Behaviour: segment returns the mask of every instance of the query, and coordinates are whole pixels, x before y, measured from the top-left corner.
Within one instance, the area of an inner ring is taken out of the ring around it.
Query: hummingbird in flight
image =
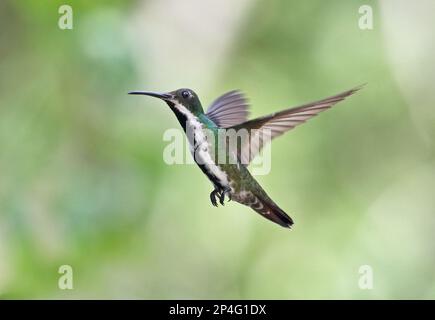
[[[128,92],[133,95],[144,95],[158,98],[164,101],[174,113],[186,134],[190,132],[194,139],[188,139],[194,160],[213,185],[214,189],[210,194],[210,201],[214,206],[218,206],[218,202],[223,205],[226,197],[251,208],[262,216],[284,227],[290,228],[293,224],[292,218],[283,211],[268,195],[250,173],[247,167],[252,160],[270,140],[281,135],[326,110],[358,91],[362,87],[356,87],[333,96],[296,107],[287,109],[254,119],[248,120],[249,106],[247,100],[242,92],[235,90],[226,93],[219,97],[204,111],[198,95],[192,90],[184,88],[165,93],[142,91]],[[231,128],[236,133],[242,131],[246,133],[243,139],[233,147],[227,145],[223,146],[217,142],[220,132],[230,132]],[[215,153],[224,153],[224,161],[217,161]]]

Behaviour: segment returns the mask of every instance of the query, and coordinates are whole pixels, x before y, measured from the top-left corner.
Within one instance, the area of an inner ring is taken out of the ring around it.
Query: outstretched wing
[[[248,133],[248,138],[243,141],[237,153],[242,164],[248,165],[255,156],[260,152],[264,145],[276,137],[281,135],[308,120],[323,111],[330,108],[337,103],[359,90],[362,87],[358,87],[328,98],[293,108],[288,109],[265,116],[247,121],[231,127],[237,131],[241,129],[246,129]]]
[[[247,100],[241,91],[234,90],[224,94],[215,100],[210,106],[207,111],[206,116],[210,118],[218,127],[225,128],[231,127],[246,121],[249,111],[248,112],[249,106]]]

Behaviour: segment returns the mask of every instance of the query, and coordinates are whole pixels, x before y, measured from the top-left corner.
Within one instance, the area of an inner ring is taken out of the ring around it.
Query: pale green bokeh
[[[426,17],[434,7],[429,0],[418,6],[404,1],[383,1],[382,5],[373,4],[374,30],[358,29],[359,7],[368,1],[228,1],[166,1],[71,1],[74,12],[74,30],[60,30],[57,25],[59,1],[9,1],[0,1],[0,298],[235,298],[248,299],[349,298],[435,298],[435,170],[434,163],[435,93],[433,89],[435,60],[434,23]],[[231,203],[216,210],[209,202],[210,183],[194,165],[167,166],[162,160],[165,129],[179,126],[174,116],[162,102],[126,95],[129,90],[170,90],[186,86],[196,89],[205,106],[224,91],[239,88],[246,92],[252,104],[253,117],[337,93],[363,83],[368,84],[361,92],[273,143],[271,174],[257,178],[272,198],[296,220],[291,232],[271,223],[239,204]],[[58,290],[59,265],[70,264],[74,271],[74,291]],[[360,265],[371,265],[374,273],[374,290],[361,290],[358,285]]]

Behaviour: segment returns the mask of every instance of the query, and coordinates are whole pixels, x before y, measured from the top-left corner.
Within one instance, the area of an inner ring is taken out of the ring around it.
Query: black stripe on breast
[[[202,171],[209,179],[214,185],[222,189],[224,189],[224,187],[220,182],[219,180],[215,175],[208,171],[205,165],[206,164],[200,164],[195,160],[196,163]]]
[[[168,101],[167,103],[176,116],[178,120],[184,131],[185,133],[186,131],[186,127],[187,117],[177,109],[173,103]]]

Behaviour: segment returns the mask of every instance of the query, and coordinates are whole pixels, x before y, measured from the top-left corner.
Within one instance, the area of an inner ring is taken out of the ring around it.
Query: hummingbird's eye
[[[182,97],[186,99],[190,97],[191,95],[191,93],[187,90],[185,90],[181,92]]]

